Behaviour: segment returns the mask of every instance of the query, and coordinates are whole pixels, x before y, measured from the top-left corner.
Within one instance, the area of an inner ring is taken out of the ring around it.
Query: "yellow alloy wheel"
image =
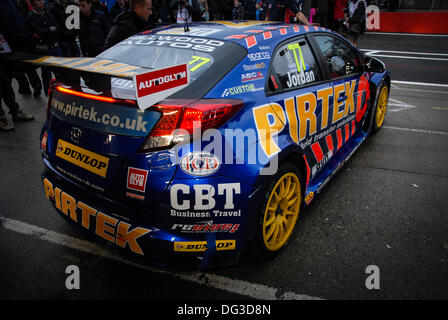
[[[376,116],[376,125],[378,129],[383,123],[386,114],[388,99],[388,90],[387,86],[383,86],[381,90],[378,102]]]
[[[301,200],[301,188],[299,180],[296,174],[289,172],[281,177],[273,188],[268,200],[264,214],[263,227],[263,238],[266,248],[272,251],[277,251],[286,243],[295,225],[300,210]]]

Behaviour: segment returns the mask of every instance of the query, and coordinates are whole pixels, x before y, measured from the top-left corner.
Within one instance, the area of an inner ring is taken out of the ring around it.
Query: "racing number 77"
[[[306,65],[304,61],[303,55],[299,44],[297,43],[293,43],[295,44],[288,44],[288,49],[292,50],[293,51],[295,60],[297,67],[298,72],[301,72],[302,67],[304,72],[305,70],[306,72]],[[297,56],[297,54],[296,49],[298,49],[300,57],[300,63]]]
[[[192,56],[193,60],[192,59],[189,63],[189,65],[191,65],[199,61],[201,61],[189,70],[192,72],[194,72],[195,71],[207,63],[211,61],[211,59],[203,57],[197,56]]]

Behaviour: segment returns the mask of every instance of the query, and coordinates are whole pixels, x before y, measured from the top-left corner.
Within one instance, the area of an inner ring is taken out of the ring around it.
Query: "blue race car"
[[[53,67],[56,77],[51,84],[47,104],[47,120],[41,132],[41,149],[45,166],[42,176],[45,193],[60,215],[101,242],[156,264],[184,269],[234,265],[245,250],[261,259],[272,259],[284,248],[296,224],[299,213],[315,197],[369,135],[381,127],[386,113],[391,76],[379,60],[365,56],[339,35],[325,28],[249,21],[235,22],[192,23],[188,28],[178,25],[168,26],[137,34],[112,47],[94,58],[41,57],[32,63]]]

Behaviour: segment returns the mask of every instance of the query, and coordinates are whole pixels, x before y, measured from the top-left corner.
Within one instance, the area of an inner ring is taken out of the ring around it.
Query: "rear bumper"
[[[157,216],[161,212],[152,212],[146,207],[130,207],[126,204],[120,203],[93,192],[60,174],[53,168],[48,160],[43,158],[45,166],[42,176],[45,194],[60,215],[67,221],[79,229],[83,230],[93,240],[125,254],[132,258],[158,265],[180,270],[203,269],[237,264],[240,255],[246,243],[247,236],[242,227],[236,232],[218,232],[184,233],[182,227],[175,228],[162,227],[157,223]],[[199,223],[195,218],[195,224]],[[173,219],[177,223],[178,219]]]

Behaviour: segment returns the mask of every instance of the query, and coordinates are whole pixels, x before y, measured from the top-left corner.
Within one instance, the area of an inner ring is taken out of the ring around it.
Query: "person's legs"
[[[25,73],[18,73],[14,75],[14,77],[17,81],[19,86],[18,91],[20,94],[27,95],[31,95],[31,91],[29,87],[29,83]]]
[[[41,68],[42,72],[42,79],[44,91],[44,92],[47,97],[48,93],[49,86],[52,76],[52,74],[50,68],[46,67],[43,67]],[[55,56],[62,56],[62,52],[60,48],[59,47],[55,47],[53,48],[48,50],[48,55]]]
[[[349,30],[348,33],[347,37],[350,42],[351,42],[353,46],[357,47],[358,46],[357,41],[358,37],[358,33],[352,32],[354,31]]]
[[[34,97],[39,97],[41,93],[42,89],[42,85],[41,80],[34,67],[32,68],[30,68],[29,71],[26,72],[26,74],[32,87],[33,87],[34,93],[33,92]]]
[[[80,50],[75,40],[72,41],[68,43],[70,43],[70,51],[71,57],[79,57],[80,55]]]

